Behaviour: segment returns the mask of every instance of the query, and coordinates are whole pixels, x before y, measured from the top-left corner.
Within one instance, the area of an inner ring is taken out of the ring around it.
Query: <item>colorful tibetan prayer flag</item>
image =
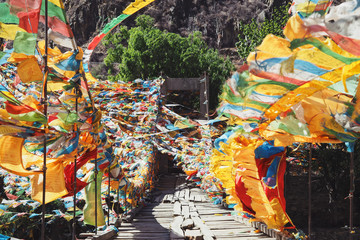
[[[100,191],[103,172],[99,172],[97,176],[97,180],[95,184],[95,176],[94,172],[88,180],[88,184],[85,188],[85,193],[86,203],[83,210],[84,216],[84,223],[86,224],[95,226],[95,217],[97,214],[97,226],[101,226],[105,225],[105,220],[101,202],[101,191]],[[95,198],[98,200],[96,202],[97,206],[97,213],[95,216]],[[96,183],[97,185],[97,195],[95,195],[95,185]]]
[[[64,196],[68,193],[65,186],[64,173],[63,159],[48,159],[46,165],[47,169],[46,176],[45,200],[45,204],[53,201]],[[43,203],[43,174],[39,174],[31,177],[32,191],[31,196],[33,200]]]
[[[7,24],[13,24],[18,25],[19,23],[19,18],[16,16],[11,14],[10,11],[9,4],[7,3],[0,3],[0,22]]]
[[[41,81],[43,77],[43,74],[36,59],[34,58],[30,58],[18,64],[17,68],[18,74],[22,82],[26,83],[36,81]]]
[[[17,32],[14,41],[14,52],[18,53],[22,53],[28,55],[35,55],[35,51],[37,40],[37,34],[35,34],[24,32]]]
[[[5,102],[5,103],[7,111],[12,118],[23,121],[35,122],[36,121],[43,123],[45,123],[47,120],[43,114],[35,109],[29,106],[25,105],[16,105],[8,101]]]
[[[0,166],[10,172],[20,176],[27,176],[37,174],[39,174],[39,172],[35,172],[27,170],[25,168],[23,164],[22,155],[22,149],[24,141],[24,138],[19,138],[11,136],[1,136],[0,139]]]

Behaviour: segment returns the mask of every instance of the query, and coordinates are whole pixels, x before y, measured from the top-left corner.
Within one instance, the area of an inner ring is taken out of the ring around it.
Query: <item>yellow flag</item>
[[[24,139],[11,136],[1,136],[0,139],[0,166],[6,170],[17,175],[22,176],[27,176],[35,174],[39,174],[39,172],[35,172],[31,171],[25,169],[22,160],[22,150]]]
[[[63,161],[57,159],[47,163],[46,179],[45,198],[45,204],[55,200],[68,194],[65,186],[64,171]],[[33,176],[31,179],[32,189],[32,199],[42,203],[43,191],[43,174]]]
[[[10,40],[14,40],[15,38],[16,32],[20,31],[25,32],[25,30],[21,28],[17,25],[13,24],[5,24],[0,22],[0,38],[2,38]]]
[[[123,12],[123,14],[131,15],[132,14],[136,12],[142,8],[153,2],[155,0],[136,0],[128,6]]]
[[[291,41],[295,39],[300,39],[309,37],[310,35],[307,31],[305,27],[303,22],[298,14],[296,14],[289,19],[285,27],[283,32],[286,37]]]

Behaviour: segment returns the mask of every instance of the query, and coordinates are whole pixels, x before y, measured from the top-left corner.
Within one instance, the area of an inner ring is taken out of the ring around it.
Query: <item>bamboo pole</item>
[[[47,155],[46,157],[47,149],[46,147],[47,143],[47,130],[48,132],[47,119],[48,115],[47,108],[47,84],[48,62],[48,0],[45,0],[45,46],[44,65],[43,96],[44,112],[45,118],[46,118],[44,138],[43,163],[43,186],[42,207],[42,215],[41,236],[41,240],[45,240],[45,221],[46,203],[45,205],[46,199],[46,169],[47,171],[46,165]]]
[[[76,154],[74,158],[74,169],[73,178],[74,176],[73,185],[73,193],[74,191],[73,202],[74,206],[73,213],[73,220],[72,239],[75,240],[76,240],[76,192],[77,194],[76,187],[77,187],[76,183],[77,175],[76,177],[77,169],[77,151]],[[76,96],[75,109],[77,115],[78,113],[78,91],[76,88]],[[74,126],[74,130],[76,133],[77,134],[78,132],[77,125],[75,122]]]

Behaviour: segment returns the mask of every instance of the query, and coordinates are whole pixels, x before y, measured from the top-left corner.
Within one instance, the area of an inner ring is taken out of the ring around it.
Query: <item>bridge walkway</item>
[[[145,206],[128,222],[123,222],[119,229],[119,233],[112,239],[156,239],[160,240],[175,239],[211,240],[232,239],[254,240],[257,239],[276,240],[263,233],[258,233],[255,228],[236,220],[236,217],[232,211],[211,203],[207,195],[193,183],[186,182],[184,174],[169,174],[161,177],[158,185],[152,195],[150,202]]]

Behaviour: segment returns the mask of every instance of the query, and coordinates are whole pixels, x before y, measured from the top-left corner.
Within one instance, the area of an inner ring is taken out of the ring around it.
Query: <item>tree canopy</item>
[[[210,109],[214,109],[217,105],[220,88],[225,80],[230,76],[230,72],[234,70],[234,66],[229,59],[224,59],[216,50],[209,48],[203,39],[200,32],[195,32],[186,37],[160,30],[154,26],[154,19],[146,15],[141,15],[136,20],[136,26],[129,29],[123,25],[118,32],[107,36],[103,44],[107,47],[107,55],[104,61],[106,66],[109,67],[108,75],[109,80],[115,80],[130,81],[139,78],[145,79],[150,78],[157,77],[161,74],[174,78],[189,78],[200,77],[206,72],[210,79]]]

